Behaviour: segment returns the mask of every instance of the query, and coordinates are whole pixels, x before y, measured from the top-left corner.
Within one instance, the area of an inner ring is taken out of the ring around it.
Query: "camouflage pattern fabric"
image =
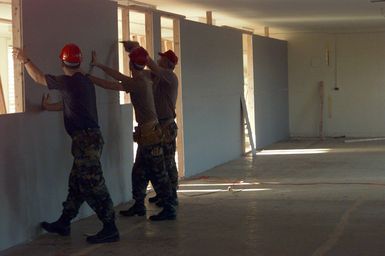
[[[175,158],[176,148],[176,144],[177,130],[178,128],[175,122],[170,123],[167,127],[162,127],[162,129],[169,138],[168,142],[163,142],[162,145],[165,166],[166,172],[169,178],[171,186],[171,199],[172,199],[177,197],[176,192],[178,188],[178,172],[176,163]],[[157,177],[146,176],[148,177],[141,177],[141,182],[143,183],[142,187],[147,187],[150,180],[158,196],[159,194],[159,189],[156,184],[157,184]],[[167,131],[164,130],[167,129]]]
[[[178,128],[175,122],[174,122],[167,126],[168,133],[170,136],[172,140],[170,142],[166,142],[162,145],[164,153],[165,162],[166,170],[168,174],[171,184],[173,191],[173,192],[177,190],[178,186],[178,172],[176,163],[175,158],[176,148],[176,144],[177,130]]]
[[[163,149],[161,143],[156,145],[151,145],[147,146],[139,145],[137,150],[136,157],[132,172],[132,176],[133,190],[132,189],[133,197],[137,204],[144,204],[144,199],[146,195],[146,190],[148,182],[148,177],[155,182],[152,184],[156,187],[159,197],[163,199],[169,205],[171,198],[171,187],[170,180],[165,168],[164,156]]]
[[[113,208],[113,203],[105,183],[101,166],[100,159],[104,142],[101,134],[98,129],[94,129],[90,130],[77,132],[72,136],[72,153],[74,157],[74,161],[69,180],[69,189],[67,198],[65,202],[63,202],[63,215],[68,217],[69,219],[73,219],[78,213],[80,207],[85,201],[94,210],[100,220],[104,223],[110,223],[114,222],[115,216]]]

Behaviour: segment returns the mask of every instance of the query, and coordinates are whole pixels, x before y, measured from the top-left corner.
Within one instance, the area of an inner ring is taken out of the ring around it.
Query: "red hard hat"
[[[175,65],[178,63],[178,58],[175,53],[171,50],[169,50],[163,53],[157,53],[161,56],[166,57],[169,61]]]
[[[65,64],[69,66],[76,66],[80,64],[82,60],[82,54],[80,49],[77,45],[70,43],[71,44],[66,44],[61,51],[60,58],[64,63]]]
[[[131,62],[139,66],[144,66],[147,64],[148,56],[149,56],[147,51],[142,47],[138,47],[131,51],[129,55],[130,59]]]

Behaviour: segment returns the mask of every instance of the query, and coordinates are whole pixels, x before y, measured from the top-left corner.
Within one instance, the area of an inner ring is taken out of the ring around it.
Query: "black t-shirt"
[[[47,83],[49,89],[55,89],[60,91],[62,95],[64,120],[65,128],[69,135],[72,135],[75,131],[84,130],[91,128],[99,128],[96,101],[95,87],[90,79],[80,73],[76,73],[72,76],[63,75],[59,76],[47,75],[45,76]]]

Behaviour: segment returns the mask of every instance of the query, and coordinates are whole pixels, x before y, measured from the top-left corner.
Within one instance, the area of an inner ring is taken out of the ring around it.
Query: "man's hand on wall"
[[[48,110],[50,104],[51,104],[50,100],[50,96],[47,92],[47,94],[43,94],[42,97],[41,106],[43,110]]]
[[[90,65],[93,66],[98,66],[99,64],[97,60],[97,57],[96,52],[94,49],[92,52],[92,56]]]
[[[63,109],[63,102],[61,101],[55,103],[51,103],[50,95],[48,94],[43,94],[42,99],[41,106],[43,110],[52,111],[62,111]]]
[[[27,56],[24,52],[23,49],[17,47],[13,47],[13,52],[12,52],[15,59],[19,60],[20,62],[24,64],[28,62],[29,62],[29,58]]]

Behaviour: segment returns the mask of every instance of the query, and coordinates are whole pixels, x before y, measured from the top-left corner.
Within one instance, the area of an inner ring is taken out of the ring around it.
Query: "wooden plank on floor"
[[[213,20],[212,11],[207,11],[206,14],[206,21],[208,25],[213,25]]]
[[[322,141],[324,138],[324,82],[322,81],[319,82],[319,86],[320,104],[320,115],[319,132],[319,136]]]
[[[265,28],[264,26],[264,31],[265,37],[270,37],[270,28],[266,26]]]

